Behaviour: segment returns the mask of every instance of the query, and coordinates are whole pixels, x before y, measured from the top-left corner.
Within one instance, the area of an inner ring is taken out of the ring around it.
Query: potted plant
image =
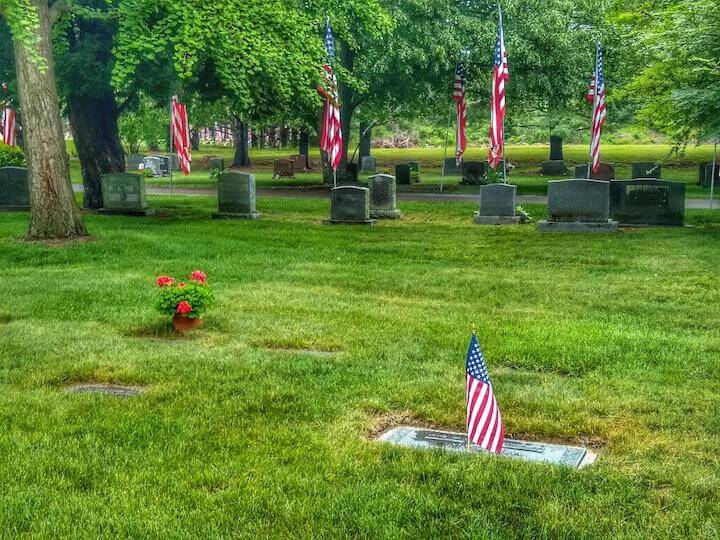
[[[207,275],[200,270],[192,272],[189,282],[179,281],[169,276],[162,276],[157,279],[158,291],[155,304],[156,310],[173,317],[172,321],[177,333],[184,334],[203,325],[202,316],[214,301],[214,295],[207,282]]]

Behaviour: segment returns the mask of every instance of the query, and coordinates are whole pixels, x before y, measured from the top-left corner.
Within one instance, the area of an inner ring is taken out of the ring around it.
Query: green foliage
[[[31,0],[0,0],[0,10],[10,30],[14,40],[23,43],[28,50],[30,58],[38,65],[41,70],[47,69],[47,60],[39,53],[40,33],[40,26],[38,8]]]
[[[24,154],[20,148],[15,146],[10,146],[0,142],[0,167],[13,166],[25,166],[26,163]]]
[[[136,108],[125,111],[120,117],[118,124],[121,138],[128,154],[138,153],[143,145],[150,147],[163,147],[167,144],[169,125],[169,111],[159,106],[148,97],[141,95]]]
[[[171,277],[172,281],[161,285],[161,277],[158,283],[159,287],[156,295],[155,304],[155,308],[160,312],[169,315],[174,315],[179,312],[179,305],[184,302],[188,303],[191,309],[191,311],[185,315],[190,318],[200,318],[214,302],[214,295],[208,284],[204,281],[194,279],[190,279],[186,282],[178,282]]]

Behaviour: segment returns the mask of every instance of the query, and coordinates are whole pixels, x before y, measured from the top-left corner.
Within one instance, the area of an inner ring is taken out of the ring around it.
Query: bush
[[[205,274],[200,271],[194,271],[189,282],[179,282],[170,276],[162,276],[157,280],[158,292],[155,303],[156,309],[162,313],[173,316],[178,313],[190,318],[200,318],[214,302],[214,295],[207,283]]]
[[[10,146],[0,142],[0,167],[13,166],[19,166],[24,167],[26,163],[24,154],[20,148],[15,146]]]

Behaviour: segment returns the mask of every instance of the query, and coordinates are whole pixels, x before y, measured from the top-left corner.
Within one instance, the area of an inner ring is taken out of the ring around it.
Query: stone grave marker
[[[458,168],[457,162],[455,157],[450,158],[445,158],[444,163],[444,172],[445,176],[456,176],[461,174],[462,170],[462,163]]]
[[[519,224],[521,217],[516,215],[516,194],[517,190],[516,186],[507,184],[491,184],[480,187],[480,211],[475,213],[474,221],[476,224],[491,225]]]
[[[153,176],[158,177],[163,176],[163,170],[166,170],[166,165],[163,159],[157,156],[148,156],[143,159],[143,162],[146,170],[152,171]]]
[[[710,188],[712,184],[713,178],[713,163],[706,163],[703,169],[703,175],[701,179],[700,185],[706,188]],[[714,184],[717,190],[720,186],[720,163],[715,165],[715,169]]]
[[[461,184],[468,185],[481,185],[487,183],[486,174],[486,162],[467,161],[463,164]]]
[[[304,173],[308,172],[307,161],[307,155],[297,154],[299,155],[293,155],[288,158],[294,163],[294,171]]]
[[[0,211],[30,211],[30,206],[29,186],[28,182],[27,168],[11,166],[0,168]]]
[[[209,166],[210,170],[216,170],[225,171],[225,164],[224,159],[220,158],[210,158],[209,161]]]
[[[84,384],[76,384],[65,388],[68,392],[80,394],[86,393],[107,395],[111,396],[127,398],[135,396],[145,392],[147,387],[137,386],[117,385],[90,383]]]
[[[561,136],[554,135],[550,137],[550,161],[564,161],[563,152],[563,141]]]
[[[324,223],[333,224],[353,224],[374,225],[376,221],[370,218],[370,196],[368,188],[357,186],[345,185],[331,189],[331,218]]]
[[[613,163],[600,162],[598,170],[596,173],[591,173],[591,180],[597,180],[610,181],[615,179],[615,164]],[[588,176],[588,172],[589,164],[585,164],[583,165],[579,165],[575,167],[575,179],[586,179]]]
[[[617,232],[619,222],[610,220],[610,183],[605,181],[576,179],[552,181],[548,182],[548,220],[538,222],[538,231],[543,232]]]
[[[397,209],[396,204],[397,199],[396,194],[396,180],[394,176],[384,174],[380,174],[369,177],[370,203],[370,217],[378,219],[397,219],[402,216],[401,212]]]
[[[662,166],[660,164],[649,162],[632,163],[632,172],[631,177],[632,179],[649,178],[660,179]]]
[[[419,175],[419,162],[408,162],[396,166],[396,174],[397,184],[407,185],[420,182]]]
[[[101,184],[103,199],[103,208],[99,210],[100,213],[139,216],[147,216],[152,215],[156,212],[148,208],[146,196],[144,177],[139,174],[125,173],[102,174]]]
[[[140,154],[130,154],[127,158],[127,172],[135,172],[139,169],[141,164],[144,164],[144,156]]]
[[[377,162],[375,157],[371,156],[363,156],[360,161],[360,170],[363,172],[375,173],[377,169]]]
[[[256,211],[256,189],[255,176],[252,174],[228,171],[220,175],[218,179],[218,212],[213,215],[213,219],[236,219],[255,220],[260,218],[261,214]]]
[[[634,180],[612,182],[610,186],[610,215],[613,220],[617,220],[622,225],[650,225],[683,226],[685,222],[685,202],[686,184],[682,182],[671,182],[653,179],[638,179]]]
[[[292,160],[282,159],[280,160],[275,160],[274,164],[273,175],[274,178],[280,178],[285,177],[290,178],[294,178],[294,163]]]
[[[541,174],[547,176],[562,176],[567,174],[568,170],[563,159],[563,144],[562,137],[558,136],[550,136],[550,159],[541,163]]]

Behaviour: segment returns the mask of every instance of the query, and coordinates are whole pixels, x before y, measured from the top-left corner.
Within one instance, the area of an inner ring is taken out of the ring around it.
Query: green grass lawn
[[[687,228],[628,229],[616,235],[538,235],[533,226],[482,227],[471,224],[473,203],[403,204],[406,219],[369,228],[322,226],[328,201],[260,198],[261,222],[211,221],[214,198],[149,198],[160,214],[152,219],[86,215],[94,241],[59,247],[22,243],[27,214],[0,214],[0,258],[5,278],[0,326],[0,531],[10,537],[473,537],[585,537],[710,538],[720,535],[720,398],[720,215],[690,210]],[[397,422],[421,422],[461,431],[464,424],[464,353],[473,326],[478,330],[510,436],[589,445],[600,454],[595,467],[577,471],[500,459],[406,450],[369,441],[371,433]],[[185,339],[173,339],[162,316],[152,311],[155,278],[161,274],[180,275],[199,267],[208,273],[219,300],[202,330]],[[63,386],[81,381],[149,385],[148,393],[129,399],[64,393]],[[337,351],[333,357],[310,356],[275,349],[305,348]],[[546,209],[532,205],[529,212],[540,218]]]

